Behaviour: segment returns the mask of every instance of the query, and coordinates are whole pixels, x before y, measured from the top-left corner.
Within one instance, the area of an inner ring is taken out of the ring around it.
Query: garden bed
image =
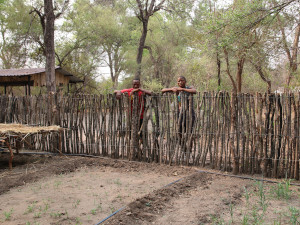
[[[272,224],[276,222],[283,224],[293,224],[293,221],[299,221],[300,215],[299,186],[293,186],[287,181],[282,185],[224,176],[197,172],[196,168],[133,162],[103,158],[54,156],[44,155],[17,155],[14,160],[14,167],[12,171],[8,170],[6,154],[2,154],[0,158],[0,223],[9,224],[96,224],[101,221],[105,224],[228,224],[252,224],[257,221],[263,224]],[[122,209],[115,215],[104,221],[109,216],[118,209]]]

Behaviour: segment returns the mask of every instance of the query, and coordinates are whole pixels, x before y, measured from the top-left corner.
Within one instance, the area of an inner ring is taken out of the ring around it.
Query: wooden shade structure
[[[24,86],[26,95],[30,95],[30,86],[41,87],[46,86],[46,77],[45,68],[30,68],[28,69],[4,69],[0,70],[0,86],[4,86],[4,91],[6,95],[6,86]],[[78,83],[83,81],[72,74],[65,70],[60,67],[56,67],[55,72],[55,78],[57,86],[69,85],[71,83]]]

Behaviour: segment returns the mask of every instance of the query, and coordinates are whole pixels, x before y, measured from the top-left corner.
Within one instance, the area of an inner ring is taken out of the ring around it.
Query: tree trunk
[[[297,69],[297,57],[299,41],[300,31],[300,23],[298,23],[296,28],[295,29],[295,35],[291,52],[290,47],[288,44],[287,38],[286,36],[284,27],[279,15],[277,15],[277,19],[282,36],[282,40],[284,49],[287,55],[288,61],[289,59],[289,64],[288,75],[286,79],[286,86],[285,91],[288,91],[291,79],[292,79],[293,74]]]
[[[136,77],[139,78],[141,77],[141,66],[143,54],[143,50],[145,45],[146,35],[147,37],[148,22],[149,18],[145,18],[143,22],[143,28],[142,33],[139,44],[137,58],[136,60],[137,64],[137,68]]]
[[[243,55],[239,60],[237,66],[237,72],[236,76],[237,86],[237,92],[240,93],[241,93],[242,83],[242,77],[244,62],[245,62],[245,58]]]
[[[233,78],[231,74],[230,67],[228,52],[225,46],[224,48],[223,46],[224,56],[225,54],[226,68],[227,66],[226,71],[231,81],[232,85],[232,92],[237,93],[237,87],[236,83]]]
[[[108,49],[105,51],[107,51],[108,59],[108,64],[110,71],[111,81],[112,79],[114,89],[116,88],[118,84],[118,80],[116,78],[114,71],[115,71],[114,69],[112,57],[112,51]]]
[[[217,51],[217,68],[218,82],[218,87],[220,90],[221,86],[221,62],[218,50]]]
[[[254,63],[253,64],[259,74],[263,81],[267,83],[268,87],[267,89],[267,93],[270,94],[271,92],[271,80],[267,78],[267,75],[266,77],[263,71],[262,66]]]
[[[297,69],[297,57],[299,41],[300,31],[300,23],[299,23],[296,28],[294,40],[292,48],[292,56],[288,59],[290,60],[289,65],[288,77],[287,77],[286,81],[286,85],[289,86],[292,78]]]
[[[53,10],[53,4],[52,0],[44,0],[44,8],[46,20],[46,24],[45,28],[44,39],[46,54],[46,64],[45,68],[46,74],[46,84],[48,93],[51,92],[56,92],[55,71],[55,59],[54,38],[54,26],[55,16]]]

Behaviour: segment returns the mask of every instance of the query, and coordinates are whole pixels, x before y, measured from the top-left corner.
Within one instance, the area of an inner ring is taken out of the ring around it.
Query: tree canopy
[[[137,76],[151,89],[156,90],[160,87],[176,85],[176,76],[182,75],[200,91],[209,90],[232,90],[237,92],[276,91],[279,87],[292,90],[299,86],[299,58],[298,54],[300,30],[300,2],[295,0],[233,0],[227,4],[217,0],[136,0],[76,0],[72,1],[58,0],[52,2],[54,19],[54,50],[55,64],[65,68],[86,81],[76,91],[92,93],[112,93],[114,89],[130,86],[129,80]],[[46,66],[46,47],[50,38],[45,37],[47,19],[43,1],[0,0],[0,24],[1,28],[0,47],[0,64],[3,69]]]

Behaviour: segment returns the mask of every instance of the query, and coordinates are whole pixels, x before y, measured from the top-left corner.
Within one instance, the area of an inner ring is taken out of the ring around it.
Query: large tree
[[[153,79],[166,86],[168,86],[172,83],[174,83],[175,78],[186,73],[186,66],[184,65],[188,63],[187,59],[188,51],[189,46],[187,42],[187,37],[189,34],[189,28],[185,20],[179,21],[172,17],[170,17],[164,12],[158,12],[154,19],[149,22],[149,28],[148,39],[145,44],[144,49],[143,78],[149,80],[153,80]]]
[[[284,51],[287,59],[287,71],[285,84],[287,89],[288,89],[291,83],[293,77],[294,77],[298,67],[298,50],[299,46],[300,28],[300,15],[299,11],[300,9],[300,4],[296,1],[285,1],[282,3],[281,1],[273,0],[274,7],[282,4],[286,2],[286,6],[277,14],[276,19],[276,24],[280,33],[280,45]]]
[[[99,74],[96,67],[108,67],[111,81],[112,80],[114,88],[117,87],[120,76],[125,70],[124,61],[125,63],[126,54],[128,54],[128,46],[130,46],[135,38],[131,36],[133,31],[136,27],[137,19],[131,16],[126,16],[126,6],[122,4],[116,4],[118,3],[108,1],[106,4],[102,4],[102,1],[95,1],[93,4],[86,0],[76,0],[73,11],[68,15],[67,20],[64,26],[70,35],[70,32],[78,44],[77,47],[83,51],[88,48],[91,54],[87,54],[87,57],[93,62],[95,67],[94,74]]]
[[[33,27],[37,24],[31,20],[31,16],[27,13],[24,13],[25,10],[29,11],[30,7],[25,4],[24,1],[18,0],[12,1],[3,1],[0,5],[0,61],[1,67],[6,69],[13,68],[19,68],[25,66],[29,60],[30,49],[29,30],[28,26],[24,26],[24,23],[32,24]]]
[[[140,78],[141,76],[141,66],[143,55],[143,51],[145,47],[145,43],[148,31],[148,24],[151,16],[153,16],[155,12],[156,12],[162,9],[166,0],[157,1],[155,0],[143,0],[145,1],[140,0],[136,0],[136,6],[134,7],[134,11],[137,18],[141,21],[142,25],[142,31],[139,42],[136,60],[137,66],[136,77]]]
[[[46,22],[45,24],[44,35],[45,50],[46,56],[46,64],[45,68],[46,72],[46,81],[47,91],[50,92],[56,92],[55,71],[55,56],[54,35],[54,25],[55,17],[53,9],[53,4],[52,0],[44,0],[44,10],[45,14],[44,14]]]
[[[57,2],[50,0],[44,0],[44,4],[43,6],[37,1],[30,12],[33,16],[34,12],[39,18],[43,33],[43,40],[39,40],[39,35],[37,35],[36,41],[46,58],[45,68],[46,72],[46,84],[48,92],[56,92],[55,71],[55,46],[54,39],[55,25],[54,27],[55,20],[59,18],[64,12],[69,3],[69,0],[64,0],[59,7]]]

